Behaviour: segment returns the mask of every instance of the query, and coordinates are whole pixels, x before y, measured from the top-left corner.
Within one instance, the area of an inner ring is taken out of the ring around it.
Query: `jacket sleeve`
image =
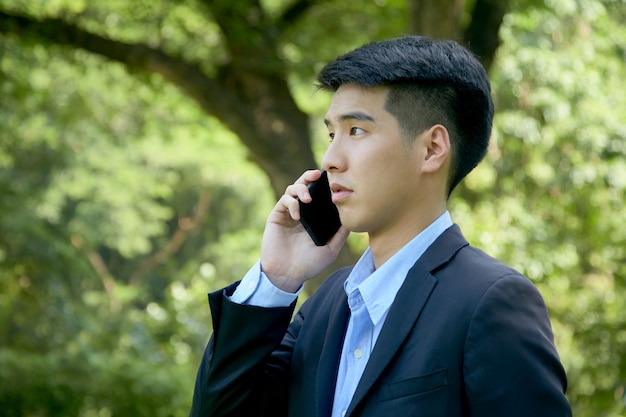
[[[529,280],[518,274],[510,274],[494,282],[483,295],[474,312],[468,332],[464,357],[464,375],[470,415],[482,416],[533,417],[571,417],[571,410],[565,395],[567,382],[564,370],[560,362],[555,346],[546,307],[539,292]]]
[[[245,416],[285,416],[287,408],[287,385],[291,352],[297,331],[297,322],[287,331],[295,305],[295,301],[290,307],[265,308],[234,303],[226,296],[233,292],[237,285],[236,283],[225,289],[209,294],[213,325],[213,333],[205,350],[197,375],[190,417]]]

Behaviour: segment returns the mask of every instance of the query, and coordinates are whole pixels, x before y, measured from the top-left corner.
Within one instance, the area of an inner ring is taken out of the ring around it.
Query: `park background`
[[[569,377],[568,397],[577,417],[625,416],[626,365],[626,1],[620,0],[43,0],[0,0],[0,416],[185,417],[189,410],[196,369],[211,330],[206,294],[240,278],[257,258],[265,217],[283,188],[306,169],[317,165],[328,141],[322,118],[330,96],[314,90],[314,75],[325,62],[365,42],[412,33],[457,39],[479,55],[492,81],[496,112],[492,142],[486,159],[453,194],[449,208],[470,242],[523,272],[540,288],[551,314],[556,343]],[[364,236],[354,234],[337,264],[353,261],[366,244]],[[319,279],[306,288],[308,295],[319,283]]]

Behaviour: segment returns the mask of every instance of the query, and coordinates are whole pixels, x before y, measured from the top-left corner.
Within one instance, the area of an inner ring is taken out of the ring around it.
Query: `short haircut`
[[[404,136],[412,140],[421,132],[437,124],[443,125],[449,132],[452,150],[452,158],[447,191],[449,195],[456,186],[485,156],[489,142],[494,111],[490,85],[485,69],[477,58],[465,48],[453,41],[432,39],[419,36],[407,36],[398,38],[366,44],[338,58],[324,67],[317,76],[318,88],[329,91],[336,91],[342,84],[354,84],[367,87],[386,86],[390,88],[385,107],[398,121]]]

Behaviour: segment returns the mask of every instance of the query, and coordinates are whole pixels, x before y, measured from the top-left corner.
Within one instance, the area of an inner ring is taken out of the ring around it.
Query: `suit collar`
[[[462,234],[458,225],[454,224],[442,233],[419,259],[415,264],[422,263],[427,271],[432,272],[450,261],[462,247],[468,246],[469,244]]]

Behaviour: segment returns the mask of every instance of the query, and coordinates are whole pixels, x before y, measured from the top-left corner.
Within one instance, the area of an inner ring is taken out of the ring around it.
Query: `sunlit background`
[[[285,182],[320,159],[328,143],[322,118],[329,96],[314,89],[314,74],[324,62],[364,42],[419,31],[414,6],[435,7],[426,2],[403,0],[316,2],[277,0],[256,1],[79,0],[0,0],[0,414],[4,416],[159,417],[188,415],[197,365],[212,328],[206,294],[240,278],[257,259],[265,217]],[[496,29],[500,42],[489,68],[497,114],[488,157],[452,196],[449,208],[471,243],[523,272],[541,289],[551,315],[557,346],[569,376],[568,396],[577,417],[626,416],[624,388],[626,384],[626,8],[625,0],[521,0],[499,4],[506,14]],[[116,41],[125,58],[93,52],[96,43],[78,33]],[[476,1],[467,0],[454,23],[458,40],[471,22]],[[351,236],[352,258],[368,244],[364,235]],[[265,73],[278,77],[289,90],[263,84]],[[177,64],[194,69],[176,77]],[[162,54],[148,55],[134,44]],[[227,16],[242,16],[246,19],[228,21]]]

